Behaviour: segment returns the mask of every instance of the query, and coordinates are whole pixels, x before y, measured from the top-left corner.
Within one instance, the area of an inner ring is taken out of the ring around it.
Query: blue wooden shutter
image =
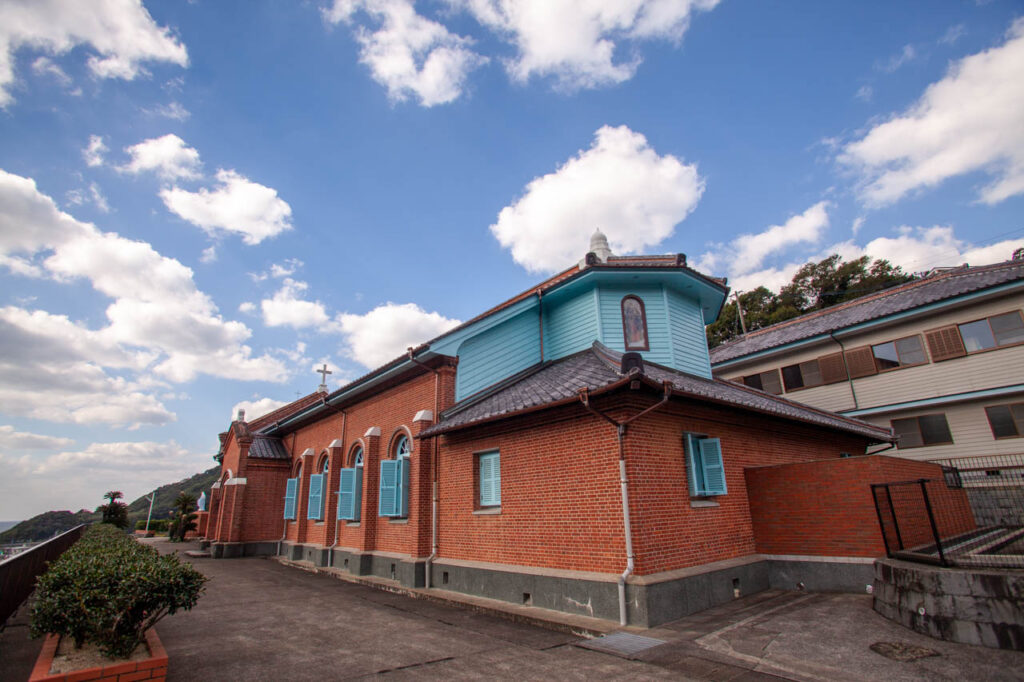
[[[690,496],[695,497],[703,494],[703,473],[701,464],[702,458],[699,449],[699,438],[693,434],[687,433],[684,437],[685,441],[686,459],[686,469]]]
[[[284,519],[296,519],[296,495],[298,478],[287,478],[286,488],[284,510]]]
[[[479,456],[480,506],[495,506],[500,505],[500,464],[499,453],[487,453]]]
[[[401,458],[396,460],[398,471],[396,476],[398,489],[396,497],[397,501],[396,516],[405,518],[408,514],[409,476],[409,458]]]
[[[400,460],[382,460],[380,474],[379,511],[379,516],[398,516],[398,479]]]
[[[362,467],[358,468],[346,468],[340,470],[340,477],[339,496],[337,518],[343,520],[358,521],[360,517],[362,480]]]
[[[310,476],[307,518],[314,520],[322,520],[323,516],[323,486],[325,478],[325,474],[314,474]]]
[[[707,438],[699,441],[702,464],[704,484],[704,495],[723,495],[727,494],[723,460],[720,440],[716,438]]]

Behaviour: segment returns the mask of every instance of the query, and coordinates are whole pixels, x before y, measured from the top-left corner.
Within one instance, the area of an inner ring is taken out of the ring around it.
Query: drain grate
[[[592,639],[583,640],[576,642],[576,646],[628,658],[648,649],[664,644],[663,640],[622,632],[618,632]]]
[[[869,646],[872,651],[893,660],[905,662],[913,661],[924,658],[941,655],[937,651],[923,647],[900,642],[877,642]]]

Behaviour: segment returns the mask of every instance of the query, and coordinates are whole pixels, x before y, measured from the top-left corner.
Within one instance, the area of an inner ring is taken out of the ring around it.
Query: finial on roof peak
[[[598,227],[591,237],[589,251],[595,254],[600,262],[604,263],[608,261],[609,257],[613,255],[609,247],[607,238]]]

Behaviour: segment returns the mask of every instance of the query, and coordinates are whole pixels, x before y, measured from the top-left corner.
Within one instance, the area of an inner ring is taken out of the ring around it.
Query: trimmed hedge
[[[98,524],[87,528],[81,539],[61,556],[38,580],[30,634],[35,638],[51,632],[73,638],[77,648],[86,642],[94,643],[108,658],[127,657],[144,639],[144,632],[165,616],[175,613],[179,609],[189,610],[196,604],[207,578],[174,555],[161,555],[152,547],[142,544],[110,524]]]
[[[152,519],[149,523],[149,530],[158,533],[168,532],[168,521],[165,519]],[[146,520],[138,520],[135,525],[135,530],[145,530],[147,524]]]

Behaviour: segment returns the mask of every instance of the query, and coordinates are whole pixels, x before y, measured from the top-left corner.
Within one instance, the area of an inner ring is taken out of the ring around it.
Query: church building
[[[221,437],[222,475],[213,488],[206,537],[214,557],[276,555],[356,576],[375,576],[399,586],[458,592],[639,625],[656,625],[746,594],[777,586],[861,590],[870,579],[872,558],[884,553],[868,488],[872,476],[887,480],[930,474],[935,465],[864,454],[869,445],[893,442],[892,430],[802,404],[758,389],[713,377],[703,328],[716,319],[728,292],[725,282],[689,269],[684,255],[616,257],[599,231],[583,261],[334,391],[321,390],[249,423],[241,413]]]

